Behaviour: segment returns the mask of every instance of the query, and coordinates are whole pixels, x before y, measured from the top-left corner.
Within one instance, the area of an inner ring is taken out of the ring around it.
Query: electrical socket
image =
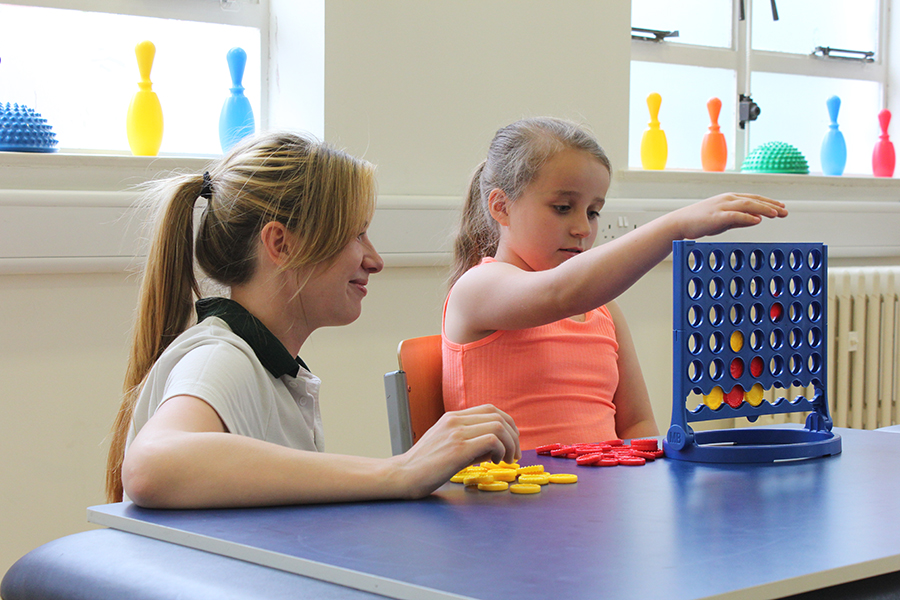
[[[617,238],[649,222],[662,214],[649,211],[628,211],[605,208],[601,210],[598,222],[598,233],[596,241],[597,244],[602,244]]]

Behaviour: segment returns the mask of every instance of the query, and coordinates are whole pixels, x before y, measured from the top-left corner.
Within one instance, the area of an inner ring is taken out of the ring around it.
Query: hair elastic
[[[203,175],[203,181],[199,196],[207,200],[208,201],[212,199],[213,190],[212,185],[210,174],[207,170]]]

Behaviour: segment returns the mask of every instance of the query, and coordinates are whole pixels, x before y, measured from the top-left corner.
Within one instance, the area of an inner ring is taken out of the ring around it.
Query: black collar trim
[[[298,374],[300,365],[309,372],[307,365],[298,357],[293,357],[276,337],[253,315],[238,303],[230,299],[221,297],[201,298],[196,304],[198,323],[209,317],[217,317],[225,321],[235,334],[244,340],[253,350],[262,365],[276,378],[288,374],[295,378]]]

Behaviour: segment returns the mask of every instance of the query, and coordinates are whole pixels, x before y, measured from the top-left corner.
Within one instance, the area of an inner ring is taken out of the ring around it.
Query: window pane
[[[709,130],[710,118],[706,104],[710,98],[717,97],[723,102],[718,122],[729,149],[728,169],[733,169],[734,124],[736,117],[736,73],[730,70],[633,61],[631,65],[629,141],[629,168],[641,170],[640,147],[643,133],[648,127],[650,117],[646,100],[649,94],[655,92],[661,94],[662,100],[659,116],[661,127],[666,134],[668,149],[666,169],[702,169],[700,151],[703,137]]]
[[[679,38],[668,38],[666,42],[729,48],[732,44],[732,3],[721,0],[679,0],[675,3],[670,0],[632,0],[632,27],[670,31],[679,30]]]
[[[254,28],[123,15],[0,4],[0,101],[24,103],[47,119],[59,141],[59,150],[120,151],[130,153],[125,125],[128,106],[140,80],[134,49],[139,42],[150,39],[157,48],[150,77],[163,109],[164,133],[160,154],[221,154],[218,136],[219,113],[232,85],[225,56],[230,48],[240,46],[248,53],[243,83],[258,125],[260,89],[260,31]]]
[[[830,120],[826,104],[827,98],[836,95],[842,99],[837,121],[847,147],[847,161],[844,174],[872,174],[871,156],[880,131],[877,116],[881,108],[881,91],[878,82],[764,73],[754,73],[751,80],[754,100],[760,105],[761,111],[759,118],[748,125],[749,130],[750,150],[768,141],[781,141],[795,146],[805,157],[812,173],[821,173],[821,145],[829,128]]]
[[[864,51],[877,51],[878,14],[879,0],[796,0],[777,2],[778,21],[773,20],[770,0],[754,0],[752,19],[752,49],[811,55],[817,46]]]

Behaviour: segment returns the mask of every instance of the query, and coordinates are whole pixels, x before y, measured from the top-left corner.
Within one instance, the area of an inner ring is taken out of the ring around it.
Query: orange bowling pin
[[[703,171],[724,171],[727,163],[727,145],[725,137],[720,131],[718,120],[722,104],[720,99],[715,97],[708,100],[707,107],[711,122],[708,133],[704,135],[701,148],[701,160]]]

